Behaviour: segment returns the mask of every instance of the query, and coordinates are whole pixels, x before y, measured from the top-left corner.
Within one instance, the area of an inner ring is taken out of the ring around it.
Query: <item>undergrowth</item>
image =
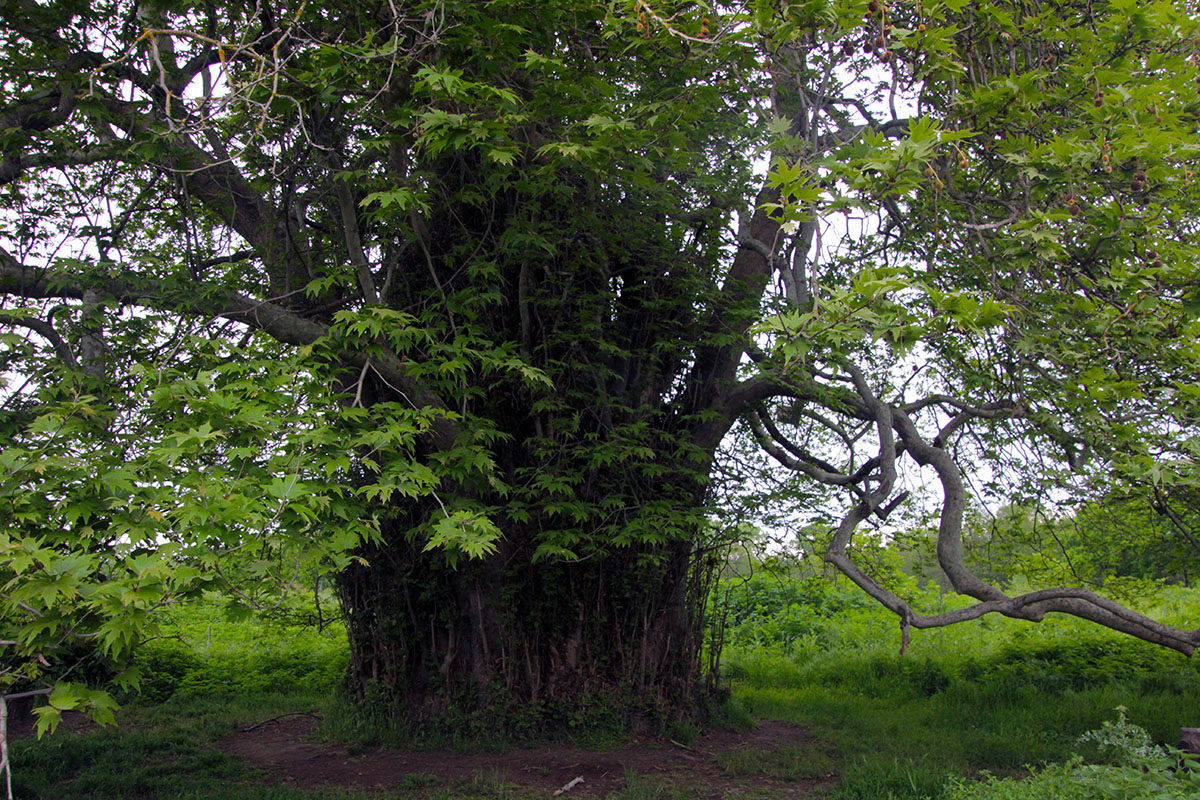
[[[1035,624],[990,618],[946,629],[913,632],[909,651],[901,658],[896,620],[885,612],[834,594],[817,599],[810,610],[789,598],[783,623],[763,624],[774,611],[762,601],[733,628],[722,671],[733,687],[732,698],[709,709],[714,722],[747,730],[758,717],[798,723],[807,729],[797,741],[731,751],[717,759],[726,776],[761,783],[764,800],[800,780],[828,786],[823,800],[1096,800],[1200,797],[1197,772],[1177,769],[1181,756],[1166,746],[1181,728],[1200,724],[1200,674],[1195,663],[1171,652],[1062,618]],[[390,713],[369,714],[340,696],[346,662],[344,632],[273,621],[230,620],[215,603],[173,610],[163,621],[163,636],[141,651],[142,695],[125,695],[120,729],[15,741],[12,750],[18,798],[151,798],[201,800],[307,800],[362,796],[336,789],[306,790],[265,785],[261,773],[212,746],[236,728],[284,713],[311,710],[325,719],[319,734],[356,752],[380,743],[498,750],[513,743],[503,734],[468,742],[418,740]],[[410,781],[396,797],[433,800],[533,797],[528,791],[482,779],[455,782]],[[617,744],[629,721],[601,699],[577,710],[574,740],[584,746]],[[628,786],[615,800],[708,798],[704,787],[668,787],[641,776],[629,776]],[[1200,619],[1198,593],[1167,589],[1152,614]],[[678,723],[655,732],[691,748],[703,732],[694,724]]]
[[[992,798],[982,786],[995,786],[995,798],[1042,796],[1010,794],[1031,771],[1048,782],[1079,758],[1079,735],[1103,727],[1113,708],[1121,706],[1159,743],[1175,741],[1180,728],[1200,726],[1200,665],[1180,654],[1067,618],[1051,618],[1037,624],[992,617],[941,629],[913,631],[907,654],[900,656],[900,633],[895,617],[877,608],[862,608],[849,592],[845,604],[831,589],[810,609],[788,597],[786,579],[764,576],[772,591],[747,592],[753,607],[729,633],[733,645],[726,649],[722,670],[738,697],[754,715],[802,724],[827,743],[838,760],[840,780],[828,800],[940,800],[953,797]],[[1169,588],[1142,609],[1162,618],[1200,619],[1200,596],[1195,592]],[[927,607],[943,610],[955,601],[939,596],[924,599]],[[954,782],[983,772],[995,777],[981,785]],[[782,614],[787,625],[760,625],[772,613]]]
[[[176,695],[225,695],[266,692],[330,692],[343,682],[349,660],[344,630],[338,623],[326,625],[323,630],[284,618],[231,618],[223,606],[214,601],[167,609],[161,616],[162,636],[144,644],[139,650],[137,662],[141,678],[138,699],[143,702],[161,701]]]

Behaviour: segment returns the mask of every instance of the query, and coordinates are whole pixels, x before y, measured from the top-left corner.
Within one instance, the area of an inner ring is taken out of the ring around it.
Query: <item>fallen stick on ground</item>
[[[277,722],[282,719],[295,716],[305,716],[320,717],[316,712],[307,711],[303,712],[291,712],[279,715],[259,722],[240,729],[241,732],[250,732],[271,723]]]
[[[556,797],[572,789],[585,781],[582,776],[578,776],[570,781],[559,789],[553,792],[552,796]]]

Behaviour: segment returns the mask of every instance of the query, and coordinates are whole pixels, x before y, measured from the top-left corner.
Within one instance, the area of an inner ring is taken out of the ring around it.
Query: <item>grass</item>
[[[227,798],[231,800],[314,798],[332,795],[270,789],[260,785],[262,776],[239,759],[211,747],[213,741],[232,732],[236,726],[321,702],[317,696],[263,694],[238,698],[236,705],[193,696],[173,698],[160,704],[130,706],[121,713],[120,728],[109,728],[82,735],[59,733],[39,740],[27,739],[13,742],[10,748],[14,771],[14,795],[22,800],[173,798],[192,800]]]
[[[987,619],[944,629],[915,632],[907,655],[899,657],[899,633],[893,621],[876,611],[850,609],[833,621],[813,620],[806,639],[789,648],[768,642],[729,652],[725,663],[737,696],[753,715],[805,725],[830,744],[842,780],[828,799],[926,800],[951,796],[954,779],[988,772],[1001,777],[1028,775],[1030,766],[1066,761],[1076,752],[1078,736],[1112,718],[1119,705],[1158,742],[1174,742],[1180,727],[1200,724],[1200,669],[1182,655],[1063,618],[1049,619],[1038,625],[1003,619]],[[1197,617],[1198,594],[1172,590],[1163,594],[1170,607],[1157,613]]]
[[[765,777],[782,780],[809,780],[825,778],[836,772],[839,764],[819,741],[805,746],[784,745],[772,750],[753,748],[739,749],[717,755],[717,760],[725,774],[736,777]]]
[[[162,618],[163,637],[147,644],[141,652],[142,694],[121,696],[120,726],[82,735],[62,734],[11,742],[15,796],[21,800],[113,800],[159,798],[175,800],[308,800],[361,795],[330,790],[311,791],[263,785],[263,775],[235,757],[220,752],[212,744],[241,726],[281,714],[299,711],[324,711],[345,669],[346,657],[344,634],[336,628],[321,631],[280,620],[230,621],[215,602],[174,609]]]
[[[1048,620],[1038,626],[1004,620],[982,620],[948,629],[915,632],[908,654],[901,659],[895,622],[876,610],[850,609],[793,647],[763,641],[728,652],[726,666],[735,698],[720,711],[727,721],[745,727],[752,716],[801,724],[812,732],[802,744],[735,750],[718,756],[724,774],[744,780],[764,779],[754,797],[777,797],[780,784],[839,776],[824,800],[1073,800],[1077,797],[1109,797],[1093,786],[1081,788],[1079,767],[1071,766],[1080,735],[1112,719],[1118,705],[1157,742],[1173,742],[1179,728],[1200,724],[1200,670],[1182,656],[1066,620]],[[310,800],[369,796],[341,790],[267,786],[262,773],[212,746],[239,726],[293,711],[320,711],[324,736],[361,749],[391,736],[336,698],[346,656],[340,630],[319,632],[278,622],[231,622],[210,606],[179,611],[145,653],[146,694],[127,698],[120,729],[12,742],[15,795],[23,800],[124,800]],[[522,800],[540,795],[480,775],[449,782],[430,775],[412,775],[383,797],[419,800]],[[693,800],[704,792],[665,785],[633,774],[615,800]],[[1166,592],[1167,613],[1196,617],[1200,594]],[[681,724],[667,733],[686,746],[696,743],[700,730]],[[1153,796],[1186,797],[1170,786]],[[405,734],[394,722],[396,739]]]

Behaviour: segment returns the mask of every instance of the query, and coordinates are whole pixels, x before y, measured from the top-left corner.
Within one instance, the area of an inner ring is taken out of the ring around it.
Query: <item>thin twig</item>
[[[269,724],[275,723],[285,718],[300,716],[309,716],[317,719],[321,719],[320,715],[315,712],[309,711],[301,712],[290,712],[267,719],[246,727],[240,728],[239,731],[244,733],[250,732]]]

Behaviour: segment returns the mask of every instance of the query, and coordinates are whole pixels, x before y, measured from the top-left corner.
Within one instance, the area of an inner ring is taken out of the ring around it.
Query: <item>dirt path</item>
[[[767,721],[751,732],[710,731],[691,749],[660,740],[644,739],[613,750],[591,751],[565,747],[543,747],[515,750],[502,754],[464,754],[447,751],[403,751],[375,747],[352,755],[342,746],[312,741],[308,736],[317,721],[309,717],[289,717],[249,730],[243,730],[217,743],[223,751],[243,756],[267,772],[271,782],[305,787],[332,785],[362,789],[402,790],[478,777],[529,788],[548,797],[577,777],[583,780],[565,794],[567,798],[602,796],[623,789],[630,774],[651,782],[686,786],[706,798],[742,797],[749,791],[790,798],[805,798],[833,784],[835,775],[796,779],[776,779],[761,775],[733,776],[721,766],[740,750],[749,750],[739,762],[768,761],[782,749],[790,753],[802,752],[808,736],[802,727]]]

